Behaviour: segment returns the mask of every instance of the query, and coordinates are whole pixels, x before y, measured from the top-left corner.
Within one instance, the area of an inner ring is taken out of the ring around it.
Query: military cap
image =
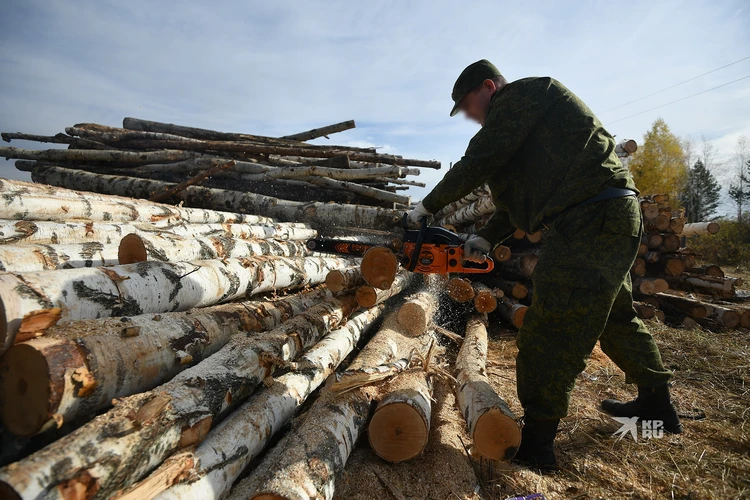
[[[458,113],[461,100],[472,90],[478,86],[487,79],[491,79],[497,76],[502,76],[498,69],[492,63],[485,59],[482,59],[466,67],[459,76],[454,85],[452,93],[452,97],[454,105],[449,116],[453,116]]]

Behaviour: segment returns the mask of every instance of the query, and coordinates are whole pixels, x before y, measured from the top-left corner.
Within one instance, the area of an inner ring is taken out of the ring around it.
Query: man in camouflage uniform
[[[483,59],[465,68],[454,86],[452,117],[460,110],[483,126],[470,142],[465,154],[408,217],[415,223],[487,182],[498,210],[476,236],[465,243],[467,259],[481,262],[493,246],[503,241],[519,228],[530,234],[541,229],[544,237],[539,261],[532,276],[534,287],[533,299],[517,337],[517,390],[525,412],[521,446],[515,460],[545,471],[558,468],[552,446],[560,418],[567,416],[570,393],[598,339],[603,351],[625,372],[627,381],[639,385],[639,398],[627,403],[606,399],[601,407],[613,415],[662,420],[666,431],[680,433],[682,428],[669,394],[668,383],[671,373],[664,368],[655,341],[633,310],[630,270],[636,256],[642,233],[641,215],[634,181],[615,153],[615,141],[589,108],[561,83],[549,77],[527,78],[508,83],[493,64]]]

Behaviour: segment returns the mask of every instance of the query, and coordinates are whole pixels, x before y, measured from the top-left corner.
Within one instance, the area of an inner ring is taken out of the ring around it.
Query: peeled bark
[[[359,267],[351,267],[349,268],[330,271],[326,277],[326,285],[330,291],[335,293],[356,288],[364,284],[364,280],[361,271]]]
[[[331,134],[351,129],[356,127],[354,120],[350,120],[338,123],[319,128],[315,128],[307,131],[281,137],[284,139],[302,141],[306,141],[321,137],[326,137]]]
[[[108,407],[113,399],[149,390],[173,377],[181,371],[209,356],[222,347],[237,333],[271,330],[284,321],[303,312],[331,296],[327,290],[320,289],[272,301],[248,301],[192,310],[187,312],[79,321],[50,327],[44,337],[13,345],[0,360],[0,373],[4,373],[0,387],[0,397],[5,403],[1,411],[3,424],[16,435],[26,436],[36,434],[61,421],[68,422]]]
[[[334,226],[345,227],[363,226],[373,229],[389,230],[397,227],[401,221],[403,213],[401,211],[375,207],[314,202],[294,202],[252,193],[194,186],[190,187],[176,195],[176,199],[182,200],[188,205],[214,209],[231,207],[236,210],[271,217],[280,221],[305,222],[318,228]],[[51,167],[44,169],[35,169],[31,177],[36,181],[66,187],[145,198],[155,191],[171,184],[163,182],[130,177],[101,175],[57,167]]]
[[[293,416],[296,410],[325,380],[349,354],[362,336],[382,312],[383,306],[377,306],[353,315],[344,326],[331,332],[300,358],[296,364],[299,368],[274,379],[269,385],[235,411],[207,435],[206,439],[196,448],[173,456],[147,478],[130,488],[120,500],[150,498],[157,496],[161,500],[218,499],[228,492],[234,482],[251,461],[266,447],[271,439]]]
[[[498,299],[498,306],[496,310],[503,319],[517,328],[519,328],[523,325],[523,321],[528,307],[518,303],[508,298]]]
[[[139,235],[135,233],[127,234],[120,242],[118,252],[119,264],[129,264],[148,261],[190,261],[233,258],[238,259],[259,256],[300,257],[308,256],[309,252],[304,243],[297,241],[255,240],[247,240],[228,238],[223,236],[186,238],[163,235]]]
[[[491,196],[486,196],[437,221],[436,224],[441,226],[447,224],[456,226],[472,222],[494,212],[496,208]]]
[[[114,265],[118,263],[117,246],[110,244],[103,244],[96,242],[61,245],[0,245],[0,271],[13,272],[33,272],[37,271]]]
[[[504,400],[500,398],[489,383],[486,373],[486,364],[488,347],[486,325],[479,316],[473,316],[468,320],[464,341],[456,358],[457,402],[467,423],[468,431],[474,444],[474,448],[483,456],[491,460],[510,460],[515,454],[521,442],[521,430],[516,417]]]
[[[298,259],[259,256],[249,259],[233,259],[167,263],[163,262],[148,262],[105,268],[88,268],[38,272],[19,275],[8,273],[0,275],[0,296],[5,320],[0,324],[0,340],[5,350],[13,344],[17,331],[26,329],[32,314],[55,308],[62,309],[61,321],[179,311],[222,303],[263,292],[323,283],[329,270],[348,265],[346,260],[332,257],[310,257]]]
[[[718,222],[700,222],[696,223],[685,223],[681,234],[684,236],[690,236],[710,234],[715,234],[719,231],[720,227]]]
[[[398,315],[398,320],[403,329],[410,335],[414,337],[425,333],[437,308],[437,301],[435,295],[428,290],[424,290],[408,297],[399,310]]]
[[[108,497],[143,477],[178,449],[201,442],[207,434],[214,419],[220,418],[245,400],[265,378],[273,372],[274,360],[292,361],[304,350],[315,344],[330,330],[338,327],[357,306],[349,297],[342,300],[329,299],[288,321],[272,331],[252,336],[238,335],[212,356],[175,376],[172,380],[148,392],[121,399],[114,408],[56,442],[20,461],[0,470],[0,484],[20,497],[65,498],[65,488],[82,491],[87,497]]]
[[[324,389],[320,397],[302,418],[300,423],[291,429],[253,472],[235,486],[228,497],[229,500],[249,499],[332,500],[334,493],[336,476],[341,472],[367,422],[371,399],[366,388],[357,388],[340,394]],[[399,345],[392,341],[392,326],[398,324],[395,315],[391,315],[385,321],[378,333],[373,337],[349,366],[347,370],[360,370],[366,367],[377,366],[409,354],[399,351]],[[311,458],[315,466],[309,466]]]
[[[413,277],[412,273],[404,272],[397,274],[391,286],[386,290],[377,289],[369,285],[360,286],[357,290],[356,295],[356,299],[361,307],[371,307],[386,300],[391,297],[396,296],[409,286]]]

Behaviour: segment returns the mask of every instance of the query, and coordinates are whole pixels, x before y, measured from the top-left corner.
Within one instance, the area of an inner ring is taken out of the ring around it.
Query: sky
[[[451,86],[464,66],[484,57],[493,62],[510,81],[529,76],[553,76],[580,96],[616,137],[639,140],[657,117],[663,117],[676,135],[710,141],[718,151],[714,172],[726,190],[733,170],[732,153],[738,136],[750,136],[750,78],[659,109],[649,109],[750,75],[750,59],[639,101],[619,106],[750,55],[750,7],[745,0],[699,1],[423,1],[198,1],[164,2],[89,0],[66,2],[51,0],[4,0],[0,29],[0,131],[53,135],[76,123],[93,122],[118,127],[127,116],[233,132],[283,135],[354,118],[358,128],[331,136],[331,143],[379,147],[382,152],[442,161],[444,170],[461,156],[478,126],[460,117],[449,118]],[[419,199],[442,177],[442,171],[423,170],[421,178],[429,187],[410,192]],[[28,174],[15,170],[13,162],[0,159],[0,176],[28,180]],[[14,147],[40,148],[38,144],[13,140]]]

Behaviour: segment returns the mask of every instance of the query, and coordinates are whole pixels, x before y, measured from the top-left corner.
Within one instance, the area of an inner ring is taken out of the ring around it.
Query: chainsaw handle
[[[407,269],[408,271],[413,272],[416,267],[422,247],[424,241],[424,237],[427,231],[427,219],[426,217],[421,220],[421,225],[415,246],[414,252],[412,254],[409,259],[409,263]]]

